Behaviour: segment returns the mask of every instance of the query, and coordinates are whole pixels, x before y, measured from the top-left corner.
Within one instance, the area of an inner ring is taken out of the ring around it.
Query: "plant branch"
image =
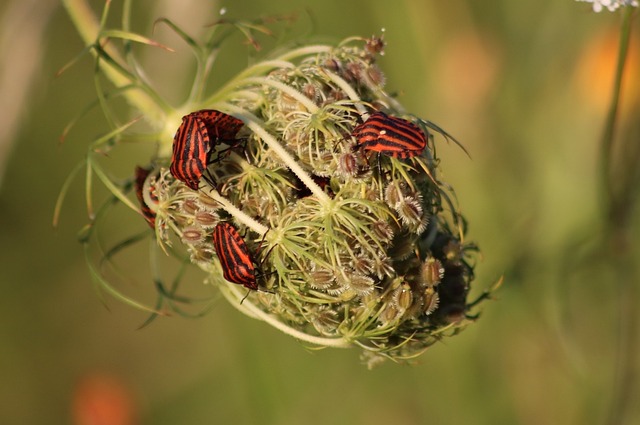
[[[265,322],[284,333],[302,341],[320,346],[338,348],[348,348],[352,345],[346,338],[328,338],[313,336],[292,328],[283,323],[274,316],[266,313],[246,299],[243,301],[244,296],[234,284],[225,281],[226,285],[221,286],[221,291],[228,300],[232,306],[251,317],[256,318]]]
[[[85,45],[94,45],[97,41],[102,29],[96,15],[86,0],[62,0],[63,5],[72,21]],[[137,109],[142,112],[153,122],[161,122],[164,113],[153,100],[141,91],[128,91],[123,94],[129,103]],[[120,73],[114,66],[104,61],[100,61],[100,68],[115,87],[122,87],[130,84],[132,82]],[[117,61],[122,62],[122,58],[116,50],[108,45],[103,47],[110,57]],[[91,49],[92,54],[97,57],[98,54],[97,49]]]

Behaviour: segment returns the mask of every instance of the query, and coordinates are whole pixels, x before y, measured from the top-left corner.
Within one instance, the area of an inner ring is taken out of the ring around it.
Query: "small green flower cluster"
[[[238,137],[243,143],[233,148],[218,146],[198,190],[192,190],[168,173],[169,158],[159,158],[140,187],[142,204],[155,214],[154,226],[159,244],[172,245],[177,239],[190,254],[191,262],[208,273],[207,281],[220,285],[223,293],[240,309],[306,342],[329,346],[361,345],[370,366],[385,358],[400,360],[412,358],[445,336],[452,335],[472,321],[467,300],[473,273],[476,246],[463,241],[465,224],[452,199],[452,191],[438,179],[435,145],[451,137],[432,123],[406,114],[398,102],[384,91],[385,78],[376,61],[385,46],[381,37],[348,39],[336,46],[308,46],[288,51],[275,58],[257,63],[214,95],[201,107],[217,109],[242,120],[245,124]],[[372,112],[380,110],[415,123],[427,137],[427,147],[421,154],[404,159],[360,148],[352,130]],[[213,245],[212,230],[220,221],[232,221],[244,238],[251,254],[260,290],[249,292],[222,277],[222,268]]]

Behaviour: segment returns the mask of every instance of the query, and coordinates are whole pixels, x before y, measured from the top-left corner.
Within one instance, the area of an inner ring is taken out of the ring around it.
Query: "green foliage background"
[[[166,15],[196,35],[225,6],[229,17],[244,18],[298,12],[292,37],[310,35],[336,41],[351,35],[370,36],[385,28],[386,53],[381,65],[387,76],[387,86],[411,112],[435,122],[459,138],[472,155],[470,160],[455,145],[441,145],[443,177],[456,189],[460,205],[470,224],[470,239],[479,242],[484,260],[477,266],[476,295],[504,274],[505,282],[495,302],[485,303],[481,320],[460,335],[427,351],[412,368],[388,363],[370,372],[358,361],[359,350],[311,350],[266,325],[243,316],[221,299],[203,319],[163,318],[139,330],[147,316],[94,291],[76,233],[87,221],[81,178],[72,186],[57,230],[51,226],[54,203],[64,179],[86,151],[86,142],[108,130],[98,111],[87,115],[60,147],[58,138],[67,123],[95,97],[92,61],[86,58],[57,79],[53,74],[84,48],[62,6],[55,6],[35,55],[38,69],[11,147],[0,190],[0,377],[0,424],[70,424],[73,395],[80,378],[98,372],[118,377],[132,390],[141,423],[158,425],[218,423],[255,424],[534,424],[604,423],[623,397],[638,400],[637,363],[621,371],[615,368],[622,350],[638,350],[638,341],[625,338],[636,321],[620,308],[621,281],[615,264],[604,255],[588,255],[603,244],[598,178],[598,145],[608,105],[610,82],[606,74],[613,70],[620,13],[591,13],[588,5],[567,0],[424,1],[338,0],[292,2],[285,0],[220,2],[200,0],[179,1],[135,1],[134,30],[150,36],[153,20]],[[187,84],[172,77],[183,72],[167,53],[141,47],[142,61],[169,97],[178,101]],[[638,63],[625,88],[617,139],[637,142],[640,137]],[[149,295],[143,248],[131,254],[122,272],[132,277],[131,292]],[[246,61],[248,47],[226,52],[219,64],[221,82]],[[157,28],[153,37],[179,50],[176,57],[186,59],[186,46]],[[129,214],[124,222],[111,223],[113,230],[145,225],[139,217]],[[636,403],[624,412],[629,424],[640,422],[640,406]],[[638,59],[638,29],[635,21],[631,57]],[[5,54],[0,60],[2,67],[27,56]],[[637,212],[630,227],[630,240],[638,238]],[[631,389],[619,393],[619,376],[626,377]],[[628,278],[637,293],[637,268]],[[637,248],[631,247],[631,256],[640,261]],[[10,2],[0,6],[0,14],[10,9]]]

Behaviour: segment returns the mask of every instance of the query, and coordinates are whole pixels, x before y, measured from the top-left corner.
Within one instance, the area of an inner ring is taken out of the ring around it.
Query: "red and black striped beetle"
[[[380,111],[371,113],[368,119],[354,128],[352,135],[358,141],[353,150],[362,149],[375,152],[396,158],[404,159],[421,154],[425,148],[427,143],[427,139],[424,132],[415,124],[405,119],[389,115]]]
[[[172,160],[170,168],[171,174],[177,179],[182,181],[193,190],[197,190],[199,186],[199,181],[206,169],[215,146],[219,143],[223,143],[233,146],[237,143],[236,135],[243,125],[242,121],[232,116],[216,110],[199,110],[182,117],[182,122],[174,137]]]
[[[220,261],[223,271],[224,278],[230,282],[242,285],[247,288],[253,290],[258,290],[258,286],[256,278],[256,270],[251,256],[244,240],[233,225],[227,222],[221,222],[214,227],[213,236],[213,242],[216,253]]]

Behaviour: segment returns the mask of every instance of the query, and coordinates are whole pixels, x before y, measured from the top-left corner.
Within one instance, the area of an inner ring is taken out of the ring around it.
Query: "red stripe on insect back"
[[[245,286],[247,288],[254,290],[258,290],[255,268],[244,239],[239,234],[235,227],[229,223],[225,222],[221,222],[215,228],[213,234],[213,242],[216,253],[220,261],[223,271],[223,276],[227,281]]]
[[[388,115],[382,112],[378,111],[371,114],[365,122],[357,126],[352,132],[352,136],[356,138],[357,143],[355,149],[361,149],[377,152],[389,156],[397,158],[408,158],[422,153],[426,146],[426,138],[424,132],[416,125],[408,120]]]
[[[170,168],[171,174],[177,179],[182,181],[193,190],[198,190],[199,182],[208,164],[210,154],[217,143],[225,143],[231,145],[236,144],[236,136],[243,124],[241,120],[216,110],[200,110],[189,114],[183,117],[182,122],[174,137],[172,161]]]
[[[145,181],[152,169],[148,169],[141,167],[137,166],[135,170],[135,185],[136,196],[140,204],[143,216],[150,226],[151,228],[155,228],[155,222],[156,214],[147,204],[144,199],[143,193],[144,185]],[[150,197],[153,201],[157,201],[158,199],[151,187]]]
[[[191,114],[184,117],[180,126],[178,129],[174,138],[172,161],[170,168],[171,174],[177,179],[183,181],[186,185],[192,189],[197,190],[200,178],[206,167],[207,157],[210,146],[209,136],[203,121]]]

